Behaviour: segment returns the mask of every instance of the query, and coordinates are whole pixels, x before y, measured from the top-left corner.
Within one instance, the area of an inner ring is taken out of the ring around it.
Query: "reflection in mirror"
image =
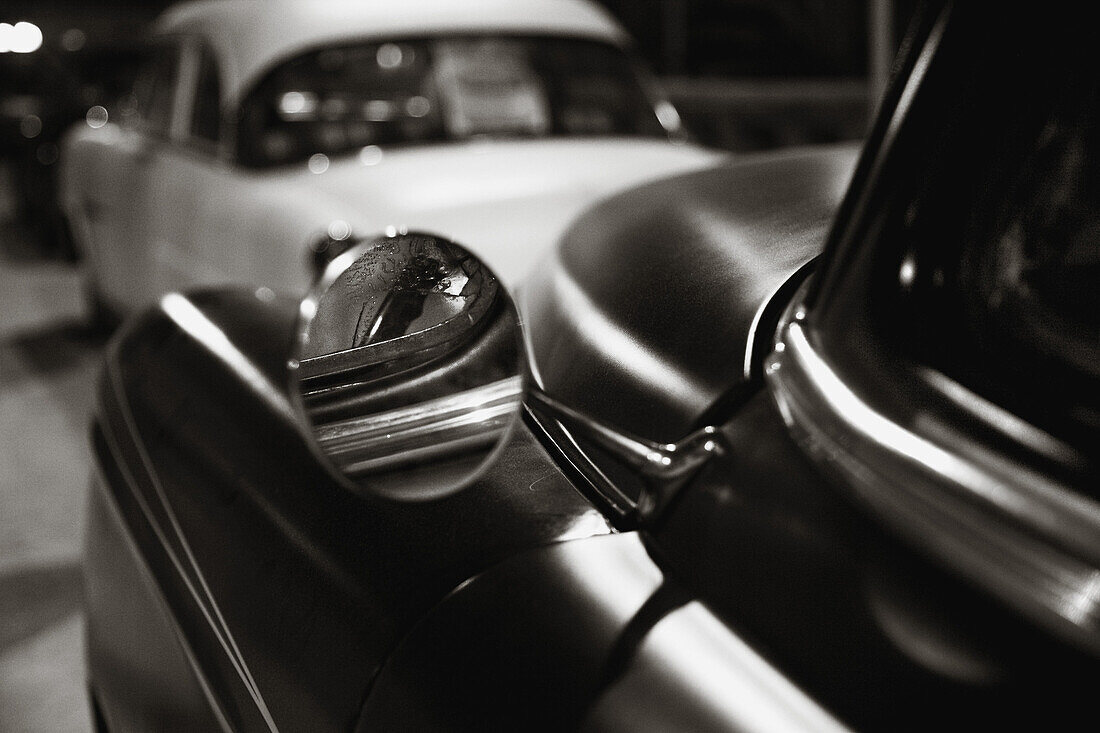
[[[320,455],[355,486],[398,499],[416,500],[440,497],[468,485],[493,458],[519,416],[523,388],[520,332],[515,306],[492,272],[466,249],[439,237],[411,232],[360,242],[332,261],[300,307],[295,357],[290,361],[293,393]]]

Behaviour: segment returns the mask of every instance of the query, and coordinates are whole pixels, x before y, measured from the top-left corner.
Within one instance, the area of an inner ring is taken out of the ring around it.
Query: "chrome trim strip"
[[[958,436],[936,428],[928,419],[905,426],[878,411],[851,388],[814,347],[811,335],[797,314],[783,327],[764,374],[780,411],[792,434],[814,460],[839,472],[847,489],[902,534],[995,596],[1057,634],[1100,652],[1100,505],[1067,487],[974,443],[961,452]]]
[[[345,471],[355,473],[388,468],[413,461],[426,461],[435,457],[448,457],[479,448],[491,449],[511,426],[523,395],[523,378],[518,376],[500,380],[455,394],[383,412],[320,425],[315,429],[317,441],[328,456]]]
[[[675,443],[658,443],[632,435],[586,415],[558,401],[537,387],[531,387],[527,393],[528,404],[546,413],[568,432],[572,432],[592,442],[611,454],[646,480],[644,489],[634,507],[640,520],[649,523],[656,521],[690,476],[714,455],[723,453],[726,449],[715,426],[706,426],[694,431]]]
[[[223,733],[234,733],[235,729],[229,722],[220,702],[215,695],[186,637],[170,610],[169,606],[130,529],[124,518],[115,498],[106,487],[110,484],[98,462],[93,461],[93,469],[102,488],[91,487],[90,491],[96,491],[103,499],[106,506],[123,538],[124,543],[135,560],[138,571],[153,593],[159,607],[177,639],[183,653]],[[116,455],[113,435],[108,438],[108,430],[102,430],[109,448],[120,468],[120,472],[129,480],[127,472],[121,468],[120,456]],[[131,491],[137,491],[131,486]]]
[[[753,377],[753,358],[756,346],[761,337],[758,331],[765,313],[777,295],[786,284],[788,280],[784,280],[771,291],[761,302],[755,312],[747,334],[742,372],[742,377],[749,382]]]
[[[537,431],[539,440],[548,451],[552,449],[558,464],[564,462],[579,474],[579,480],[584,482],[584,486],[577,486],[592,502],[593,497],[588,493],[596,494],[596,498],[593,503],[604,508],[605,513],[614,515],[616,526],[621,528],[622,522],[632,516],[637,502],[620,489],[601,469],[582,448],[576,438],[564,424],[547,413],[538,411],[534,406],[524,403],[526,414]],[[571,477],[571,481],[576,484],[577,480]]]
[[[118,465],[143,513],[171,561],[198,605],[220,644],[223,648],[270,731],[278,733],[278,729],[214,598],[184,535],[182,528],[175,516],[163,487],[141,440],[119,373],[117,340],[114,348],[110,349],[105,367],[105,372],[141,461],[152,486],[191,569],[195,576],[194,581],[186,571],[183,563],[172,548],[165,530],[156,519],[126,461],[110,425],[104,425],[103,431]],[[202,593],[195,587],[195,580],[202,588]]]
[[[773,330],[761,333],[760,327],[764,317],[774,309],[778,310],[777,317],[777,326],[782,326],[786,305],[790,299],[790,295],[798,291],[812,276],[818,265],[821,256],[820,253],[809,258],[775,286],[761,302],[755,312],[747,335],[742,374],[745,381],[751,381],[761,375],[767,352],[759,354],[759,364],[756,360],[759,351],[770,346],[776,334]],[[778,300],[782,294],[782,301]]]

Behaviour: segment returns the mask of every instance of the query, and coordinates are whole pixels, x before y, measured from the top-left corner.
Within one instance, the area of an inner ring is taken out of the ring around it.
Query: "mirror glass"
[[[469,484],[493,459],[519,417],[523,391],[522,341],[517,313],[511,298],[488,267],[463,247],[435,235],[403,233],[359,242],[331,262],[300,307],[295,353],[290,362],[293,395],[319,455],[356,487],[398,499],[419,500],[445,496]]]

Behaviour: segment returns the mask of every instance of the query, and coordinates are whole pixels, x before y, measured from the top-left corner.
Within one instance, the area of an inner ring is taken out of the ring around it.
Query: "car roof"
[[[596,38],[622,46],[629,37],[607,12],[588,0],[479,0],[473,3],[456,0],[198,0],[169,8],[157,21],[154,32],[159,35],[185,34],[203,37],[219,58],[223,101],[232,105],[270,67],[310,48],[362,39],[491,32]]]

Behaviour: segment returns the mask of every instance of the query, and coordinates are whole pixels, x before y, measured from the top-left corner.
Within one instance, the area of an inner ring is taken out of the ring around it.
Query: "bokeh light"
[[[325,172],[329,167],[329,160],[328,156],[322,153],[315,153],[309,158],[308,165],[309,170],[315,174],[320,174]]]
[[[359,159],[362,164],[369,166],[378,164],[382,160],[383,154],[381,148],[376,145],[369,145],[362,148],[359,154]]]
[[[86,114],[86,122],[88,126],[94,129],[101,128],[107,124],[109,116],[107,109],[99,104],[90,108]]]
[[[13,25],[9,23],[0,23],[0,52],[31,53],[38,50],[43,42],[43,35],[41,29],[35,24],[21,20]]]

